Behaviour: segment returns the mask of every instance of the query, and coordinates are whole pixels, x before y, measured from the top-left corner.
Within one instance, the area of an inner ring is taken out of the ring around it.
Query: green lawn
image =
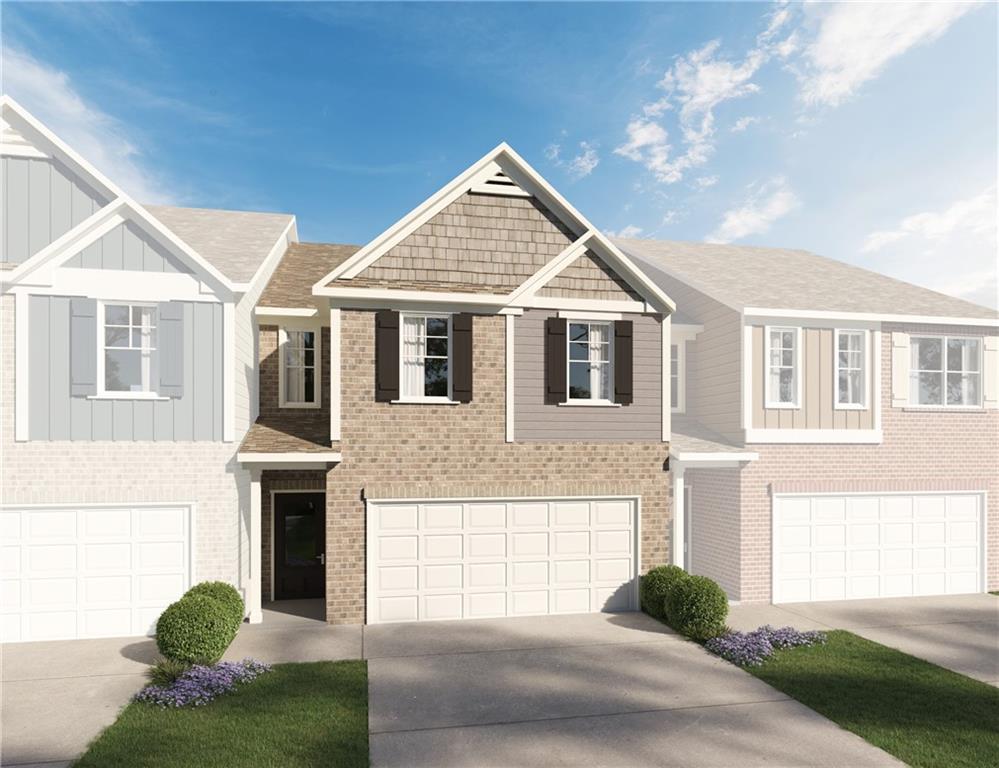
[[[830,631],[827,645],[782,650],[760,667],[748,668],[748,672],[916,768],[976,768],[999,765],[999,689],[844,631]]]
[[[164,709],[148,704],[129,703],[116,721],[90,747],[85,755],[75,764],[79,768],[105,768],[112,766],[167,768],[178,766],[205,768],[225,768],[241,766],[280,766],[284,768],[326,765],[348,768],[368,766],[367,672],[364,661],[349,661],[275,665],[272,671],[205,706],[185,709]]]

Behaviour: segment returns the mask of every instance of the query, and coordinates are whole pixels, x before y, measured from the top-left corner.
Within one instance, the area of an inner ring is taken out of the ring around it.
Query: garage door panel
[[[4,512],[0,517],[0,538],[3,542],[12,543],[21,539],[21,524],[22,518],[20,513],[16,512]]]
[[[798,496],[774,498],[774,602],[784,602],[977,592],[983,590],[982,547],[983,495],[974,493],[930,493],[851,496]]]
[[[162,610],[190,587],[189,507],[169,505],[38,508],[0,508],[0,530],[19,531],[23,538],[0,549],[0,570],[7,578],[3,581],[0,634],[5,642],[150,634]]]
[[[502,501],[471,501],[369,502],[368,533],[373,562],[369,564],[369,622],[377,622],[520,616],[634,609],[636,589],[635,546],[636,503],[630,499],[514,499]],[[413,523],[412,510],[418,510],[415,530],[405,528]]]

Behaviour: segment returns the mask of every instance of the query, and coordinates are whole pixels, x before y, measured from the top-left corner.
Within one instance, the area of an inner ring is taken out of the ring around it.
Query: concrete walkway
[[[749,630],[768,623],[777,626],[791,625],[799,629],[844,629],[986,683],[999,686],[999,597],[988,593],[937,597],[898,598],[774,605],[752,604],[732,606],[727,624],[736,629]]]
[[[372,626],[364,631],[364,647],[369,669],[369,722],[372,766],[565,766],[572,765],[669,766],[854,766],[899,765],[893,758],[733,666],[676,635],[644,614],[630,613]]]

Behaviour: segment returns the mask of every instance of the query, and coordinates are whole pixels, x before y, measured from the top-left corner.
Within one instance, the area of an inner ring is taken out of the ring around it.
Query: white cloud
[[[844,102],[865,83],[878,76],[889,62],[913,47],[937,39],[955,21],[974,7],[974,3],[952,2],[902,2],[894,3],[849,3],[817,4],[809,9],[818,16],[812,19],[818,31],[803,50],[804,70],[801,74],[801,96],[807,104],[836,106]]]
[[[990,186],[979,193],[956,201],[940,211],[928,211],[906,216],[893,228],[872,232],[865,239],[860,251],[867,256],[867,264],[899,277],[982,304],[997,306],[997,249],[999,245],[997,234],[997,192],[995,186]]]
[[[719,176],[715,175],[703,176],[694,180],[694,185],[697,189],[701,190],[709,188],[715,185],[719,180]]]
[[[620,155],[637,162],[641,162],[650,170],[658,176],[668,174],[669,156],[671,149],[668,138],[668,133],[662,126],[655,122],[644,118],[636,117],[629,122],[626,129],[628,141],[624,144],[614,149],[614,153]]]
[[[557,143],[551,143],[546,148],[544,152],[546,159],[547,159],[557,165],[561,164],[561,145]]]
[[[126,126],[83,98],[75,89],[68,75],[36,59],[23,51],[6,46],[2,53],[4,91],[15,98],[73,148],[131,196],[143,202],[176,203],[176,197],[167,190],[163,180],[146,168],[141,159],[141,153],[130,136]]]
[[[760,118],[756,116],[744,116],[737,119],[730,129],[731,133],[738,133],[743,132],[752,125],[760,122]]]
[[[617,238],[634,238],[639,236],[643,232],[643,228],[633,225],[627,225],[616,232],[609,230],[605,233],[609,236]]]
[[[739,206],[726,212],[717,228],[705,238],[707,242],[718,243],[728,243],[753,234],[761,234],[767,232],[773,223],[786,215],[799,206],[799,201],[785,178],[779,175],[763,185],[754,185],[750,187],[748,196]]]
[[[568,164],[568,171],[570,176],[575,179],[581,179],[591,174],[599,164],[599,157],[596,148],[588,142],[583,141],[579,143],[580,153],[571,160]]]
[[[684,218],[683,212],[673,209],[669,209],[664,212],[662,219],[662,225],[670,225]]]

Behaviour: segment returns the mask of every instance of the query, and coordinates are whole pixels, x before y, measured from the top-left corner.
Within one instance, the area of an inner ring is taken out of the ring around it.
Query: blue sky
[[[474,4],[3,4],[2,86],[137,198],[147,202],[294,212],[303,240],[365,243],[503,139],[509,142],[596,224],[609,231],[636,236],[805,248],[983,303],[996,305],[997,7],[993,4]]]

